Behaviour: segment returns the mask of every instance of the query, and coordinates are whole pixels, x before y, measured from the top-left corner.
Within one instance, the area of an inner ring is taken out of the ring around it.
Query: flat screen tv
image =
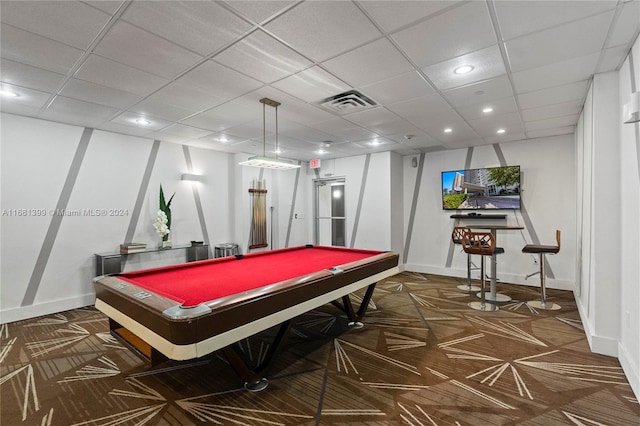
[[[520,166],[507,166],[464,170],[445,171],[441,173],[442,191],[442,205],[444,210],[467,210],[520,209],[521,200],[520,181]]]

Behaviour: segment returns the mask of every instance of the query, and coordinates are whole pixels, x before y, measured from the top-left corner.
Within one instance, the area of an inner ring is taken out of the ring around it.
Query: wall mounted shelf
[[[506,215],[486,214],[469,215],[467,214],[456,214],[449,216],[453,219],[470,219],[474,220],[479,219],[506,219]]]

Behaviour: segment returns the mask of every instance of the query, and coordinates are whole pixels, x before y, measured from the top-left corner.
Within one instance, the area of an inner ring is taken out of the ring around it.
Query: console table
[[[129,256],[178,250],[186,250],[186,262],[196,261],[209,259],[209,246],[204,244],[193,246],[189,244],[183,245],[176,245],[169,248],[149,248],[139,252],[124,254],[118,252],[108,253],[103,253],[95,254],[96,262],[96,276],[121,273],[122,269],[123,261]]]

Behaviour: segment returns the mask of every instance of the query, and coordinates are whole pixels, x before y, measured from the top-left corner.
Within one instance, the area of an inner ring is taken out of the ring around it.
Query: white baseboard
[[[423,273],[461,278],[466,278],[467,274],[467,270],[465,269],[440,267],[420,264],[408,264],[404,264],[404,270]],[[526,281],[523,275],[519,275],[499,273],[498,276],[500,282],[535,287],[541,286],[536,276]],[[573,291],[576,284],[572,281],[546,278],[546,288],[553,289]],[[479,277],[479,273],[476,269],[472,275],[474,277]]]
[[[578,309],[583,328],[592,352],[618,358],[618,340],[608,337],[598,336],[593,330],[586,311],[579,298],[575,297],[576,304]]]
[[[0,324],[9,323],[37,317],[62,312],[73,309],[94,305],[95,301],[95,293],[90,293],[81,296],[53,301],[16,308],[7,309],[0,311]]]

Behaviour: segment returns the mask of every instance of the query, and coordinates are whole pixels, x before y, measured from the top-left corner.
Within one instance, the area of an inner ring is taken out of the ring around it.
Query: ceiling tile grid
[[[404,155],[572,133],[594,73],[618,70],[640,31],[640,0],[546,1],[412,1],[408,0],[280,1],[231,0],[219,1],[1,1],[0,6],[0,86],[18,96],[1,98],[0,108],[4,112],[223,151],[260,153],[263,149],[261,99],[267,97],[283,104],[278,108],[283,156],[293,159],[329,158],[390,150]],[[355,89],[374,102],[368,109],[358,106],[352,95],[340,111],[323,107],[324,100]],[[464,64],[473,67],[470,73],[458,74],[453,71]],[[267,130],[269,149],[275,149],[273,129]]]

